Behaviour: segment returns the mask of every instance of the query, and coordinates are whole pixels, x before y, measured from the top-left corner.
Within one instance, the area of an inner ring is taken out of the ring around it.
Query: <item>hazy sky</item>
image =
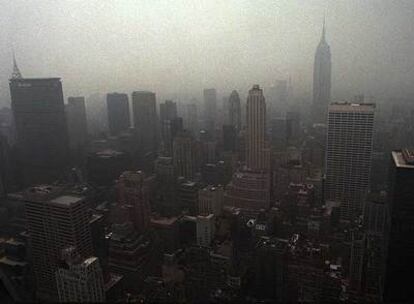
[[[234,88],[246,91],[255,82],[267,87],[277,79],[291,77],[296,94],[311,98],[314,52],[320,37],[323,15],[326,14],[327,40],[331,47],[333,66],[333,97],[339,99],[362,93],[378,96],[414,96],[414,0],[169,0],[4,0],[0,0],[0,105],[9,103],[8,78],[11,74],[12,52],[13,45],[21,71],[25,77],[63,77],[64,95],[88,95],[96,92],[123,91],[129,93],[134,90],[145,89],[154,90],[160,98],[179,96],[200,96],[203,87],[216,87],[220,93],[229,93]]]

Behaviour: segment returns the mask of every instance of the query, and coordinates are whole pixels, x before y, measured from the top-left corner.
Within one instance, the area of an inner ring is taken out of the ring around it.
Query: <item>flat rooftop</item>
[[[331,103],[329,106],[329,111],[336,111],[343,112],[341,111],[348,112],[372,112],[374,111],[376,107],[375,103],[360,103],[340,102],[334,102],[336,103]]]
[[[59,205],[70,206],[70,205],[78,203],[80,201],[84,200],[84,197],[79,196],[67,195],[61,195],[63,196],[59,196],[49,201],[49,202],[54,203]]]
[[[392,155],[394,162],[398,168],[414,168],[414,149],[403,149],[405,150],[397,151],[392,151]]]

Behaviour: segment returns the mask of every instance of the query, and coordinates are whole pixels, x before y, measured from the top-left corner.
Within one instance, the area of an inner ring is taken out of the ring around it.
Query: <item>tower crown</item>
[[[21,79],[23,78],[17,64],[14,52],[13,53],[13,71],[11,77],[11,79]]]

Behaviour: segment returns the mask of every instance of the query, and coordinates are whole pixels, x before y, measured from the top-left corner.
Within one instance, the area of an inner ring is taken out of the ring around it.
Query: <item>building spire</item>
[[[13,51],[13,70],[11,78],[14,79],[19,79],[23,78],[19,69],[17,63],[15,56],[14,49]]]
[[[321,41],[326,41],[325,37],[326,35],[326,17],[324,13],[323,21],[323,25],[322,34]]]

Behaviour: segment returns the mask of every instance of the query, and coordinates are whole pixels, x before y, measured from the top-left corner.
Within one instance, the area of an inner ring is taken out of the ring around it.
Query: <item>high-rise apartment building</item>
[[[132,93],[132,105],[135,129],[141,149],[143,154],[150,152],[156,152],[158,147],[158,136],[156,102],[156,97],[155,93],[146,91],[137,91]]]
[[[211,134],[209,135],[214,136],[214,133],[216,125],[217,105],[217,94],[216,89],[212,88],[213,89],[206,89],[203,91],[204,101],[204,109],[205,129]]]
[[[229,119],[228,124],[233,126],[237,131],[241,131],[241,105],[240,98],[238,93],[235,89],[231,94],[228,100],[228,117]]]
[[[23,169],[23,176],[25,184],[48,182],[54,181],[62,173],[62,169],[67,165],[67,159],[69,147],[68,134],[64,105],[62,86],[60,78],[29,79],[17,78],[12,78],[10,81],[10,88],[12,108],[14,116],[17,134],[17,140],[18,156],[21,168]]]
[[[413,232],[414,214],[414,151],[411,149],[405,149],[398,151],[392,151],[391,166],[389,173],[389,189],[387,205],[388,220],[386,242],[387,246],[386,250],[387,252],[385,282],[384,291],[384,301],[391,303],[408,303],[413,299],[414,293],[410,279],[414,265],[413,259],[414,253],[414,236]]]
[[[88,206],[84,197],[63,194],[62,189],[58,187],[45,185],[30,188],[23,193],[22,198],[25,204],[25,212],[28,232],[30,236],[31,258],[36,284],[37,297],[42,300],[56,300],[58,296],[55,273],[58,269],[62,250],[71,246],[76,247],[79,254],[83,257],[91,257],[93,252],[89,224]]]
[[[325,23],[324,23],[322,32],[322,36],[320,41],[317,47],[315,55],[313,77],[313,92],[312,113],[313,123],[325,123],[326,121],[328,105],[329,105],[331,97],[331,56],[330,47],[326,41],[326,36]]]
[[[66,106],[66,114],[68,126],[69,140],[70,145],[71,149],[78,149],[82,148],[86,145],[88,137],[87,121],[85,101],[85,97],[68,97],[68,102]]]
[[[246,131],[247,141],[247,152],[246,159],[247,167],[251,170],[266,170],[266,151],[265,153],[266,145],[266,104],[262,89],[260,89],[259,85],[254,85],[250,91],[247,100],[247,127]]]
[[[128,96],[127,94],[119,93],[109,93],[106,97],[107,104],[108,124],[110,134],[115,136],[120,134],[120,132],[125,131],[130,127],[130,116]]]
[[[102,271],[97,257],[81,258],[76,252],[76,248],[70,247],[63,250],[62,255],[63,262],[56,272],[56,280],[59,297],[59,301],[64,303],[73,302],[101,303],[105,302],[105,289]]]
[[[341,218],[345,220],[351,220],[362,213],[362,207],[369,187],[373,142],[373,135],[375,104],[368,104],[334,103],[329,106],[328,123],[328,129],[326,157],[326,200],[341,202]]]

